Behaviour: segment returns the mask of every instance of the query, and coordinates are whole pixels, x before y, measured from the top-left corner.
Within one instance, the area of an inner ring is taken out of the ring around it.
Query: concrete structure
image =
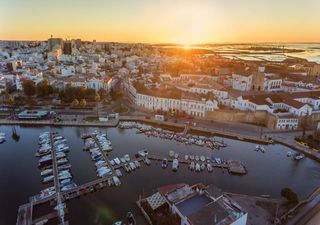
[[[170,207],[171,211],[176,217],[177,223],[183,225],[202,225],[206,224],[233,225],[246,225],[248,214],[242,210],[241,206],[237,204],[234,200],[218,191],[210,194],[206,191],[206,187],[202,184],[196,184],[192,186],[185,184],[178,184],[176,185],[170,185],[158,188],[158,191],[162,196]]]

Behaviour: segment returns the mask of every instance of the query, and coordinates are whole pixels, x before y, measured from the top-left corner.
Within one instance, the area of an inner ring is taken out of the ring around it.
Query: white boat
[[[203,163],[205,160],[205,156],[201,155],[200,158],[200,159]]]
[[[167,158],[163,158],[162,163],[162,168],[166,168],[168,166],[168,162]]]
[[[207,165],[207,168],[208,172],[212,172],[213,170],[212,166],[209,162]]]
[[[151,165],[151,161],[146,157],[144,160],[144,161],[147,165]]]
[[[187,161],[189,159],[189,155],[185,155],[185,160]]]
[[[69,161],[65,158],[63,158],[58,160],[57,161],[58,166],[59,165],[67,163]]]
[[[177,159],[174,159],[172,163],[172,169],[173,171],[177,171],[178,169],[179,163]]]
[[[53,169],[47,169],[43,170],[40,174],[41,176],[45,176],[49,175],[53,173]]]
[[[130,161],[130,156],[127,154],[122,157],[128,162]]]
[[[197,154],[195,157],[196,162],[197,160],[198,162],[200,158]]]
[[[170,150],[169,153],[169,157],[172,158],[174,157],[175,153],[173,150]]]
[[[113,180],[113,184],[114,182],[115,186],[119,186],[121,184],[120,180],[117,176],[113,176],[112,178]]]
[[[138,161],[134,161],[135,164],[138,169],[139,167],[140,169],[141,165]]]
[[[125,158],[123,157],[120,158],[121,163],[123,163],[127,162]]]
[[[221,164],[222,162],[220,158],[215,158],[215,160],[217,164]]]
[[[114,161],[117,165],[120,165],[121,163],[122,162],[118,159],[120,158],[115,158]]]
[[[121,177],[122,175],[121,171],[118,169],[116,169],[115,172],[118,177]]]
[[[296,160],[300,160],[304,158],[306,156],[303,154],[298,154],[293,158]]]
[[[45,219],[40,221],[36,223],[34,224],[36,225],[43,225],[47,223],[48,221],[48,219]]]
[[[197,163],[195,165],[195,170],[196,172],[200,172],[201,168],[200,169],[200,165],[201,164]]]
[[[42,181],[44,183],[46,183],[52,181],[53,181],[54,177],[55,176],[51,175],[47,177],[44,177]]]
[[[287,157],[291,157],[292,156],[292,152],[290,151],[287,152]]]
[[[203,162],[200,166],[201,171],[203,171],[205,168],[205,164]]]
[[[189,159],[190,157],[190,160],[194,160],[195,158],[195,156],[194,155],[190,155]]]
[[[136,168],[134,163],[132,162],[130,162],[129,165],[133,171],[134,170],[136,169]]]
[[[176,160],[179,156],[179,154],[177,153],[176,154],[175,152],[174,157]]]
[[[195,168],[195,163],[192,161],[190,164],[189,168],[192,170],[196,169]]]

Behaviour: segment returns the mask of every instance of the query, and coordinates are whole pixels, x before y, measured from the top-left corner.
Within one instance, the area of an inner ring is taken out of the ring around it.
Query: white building
[[[251,74],[247,74],[243,73],[244,74],[239,74],[233,73],[232,76],[232,88],[236,90],[245,91],[247,91],[251,90],[252,84],[252,76]]]

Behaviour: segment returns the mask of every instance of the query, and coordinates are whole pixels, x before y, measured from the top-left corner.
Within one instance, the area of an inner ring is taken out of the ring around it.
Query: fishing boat
[[[162,161],[162,168],[167,168],[168,164],[168,162],[167,158],[164,158]]]

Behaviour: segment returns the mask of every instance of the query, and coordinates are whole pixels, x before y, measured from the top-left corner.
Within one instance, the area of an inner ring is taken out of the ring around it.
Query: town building
[[[166,202],[168,204],[171,211],[176,216],[176,222],[181,225],[202,225],[206,224],[227,225],[246,225],[248,213],[244,211],[240,205],[235,202],[232,198],[223,194],[215,188],[214,192],[209,193],[204,185],[200,183],[191,186],[181,183],[182,184],[170,185],[158,188],[158,191],[162,198],[162,202]]]

